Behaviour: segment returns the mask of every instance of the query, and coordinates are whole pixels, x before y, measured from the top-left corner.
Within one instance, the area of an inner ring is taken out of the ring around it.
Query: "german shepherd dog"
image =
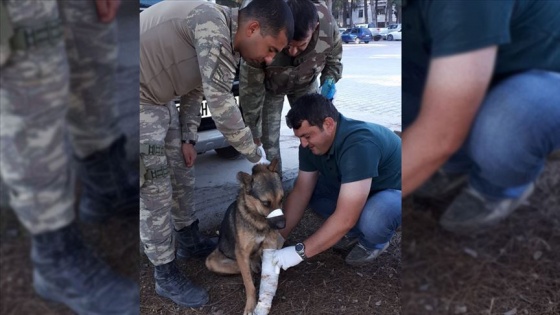
[[[252,168],[252,175],[242,172],[237,173],[237,178],[241,185],[237,199],[228,208],[220,228],[217,248],[206,258],[206,266],[210,271],[222,274],[237,274],[241,273],[246,292],[246,302],[244,314],[252,314],[257,302],[256,291],[251,272],[257,273],[260,269],[261,258],[263,249],[278,249],[279,230],[285,227],[285,220],[281,210],[284,194],[281,180],[277,170],[278,161],[274,159],[270,165],[258,164]]]

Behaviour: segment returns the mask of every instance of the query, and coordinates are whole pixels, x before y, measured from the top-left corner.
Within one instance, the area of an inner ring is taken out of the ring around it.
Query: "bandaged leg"
[[[273,265],[272,260],[272,254],[275,249],[264,249],[262,257],[262,266],[261,279],[259,291],[259,298],[258,303],[254,311],[254,315],[267,315],[271,308],[272,301],[275,295],[277,288],[278,284],[278,280],[280,269],[278,266]]]

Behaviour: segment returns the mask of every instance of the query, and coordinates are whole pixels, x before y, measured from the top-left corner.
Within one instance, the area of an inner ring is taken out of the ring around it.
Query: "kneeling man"
[[[286,227],[280,231],[284,239],[300,221],[306,208],[310,208],[327,219],[322,226],[312,235],[295,246],[286,247],[275,252],[273,262],[285,270],[332,247],[340,249],[352,249],[345,259],[346,263],[353,265],[367,264],[375,259],[389,246],[389,242],[395,231],[401,225],[401,142],[399,137],[387,128],[376,124],[350,119],[340,114],[331,102],[319,94],[308,94],[297,100],[286,116],[287,125],[294,130],[294,134],[300,138],[301,144],[299,148],[299,172],[292,191],[284,204]]]

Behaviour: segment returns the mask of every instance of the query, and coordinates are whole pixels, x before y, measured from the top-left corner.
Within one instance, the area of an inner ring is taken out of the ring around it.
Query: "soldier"
[[[317,79],[320,73],[321,93],[326,97],[332,100],[335,90],[335,83],[341,78],[342,68],[341,60],[342,56],[342,43],[336,22],[325,4],[308,0],[288,0],[294,19],[294,37],[287,47],[276,56],[272,63],[255,63],[244,58],[240,71],[240,102],[246,124],[250,127],[253,134],[255,143],[262,144],[269,159],[278,158],[280,162],[279,166],[280,174],[282,169],[279,139],[280,135],[281,115],[285,95],[291,104],[303,95],[318,92]]]
[[[236,10],[204,1],[170,2],[165,1],[151,6],[140,15],[140,135],[141,157],[144,176],[141,177],[140,230],[144,251],[155,268],[154,275],[157,293],[172,300],[181,306],[196,307],[204,305],[209,299],[206,290],[192,283],[177,268],[174,261],[175,257],[174,238],[179,238],[177,257],[203,256],[216,246],[200,237],[194,210],[194,165],[196,154],[197,129],[200,123],[201,96],[205,95],[214,121],[231,145],[253,162],[266,161],[262,147],[258,148],[253,142],[250,129],[245,126],[231,91],[234,77],[240,56],[258,62],[271,61],[276,53],[286,46],[293,34],[293,19],[289,8],[283,0],[255,0]],[[181,96],[180,114],[172,102],[177,96]]]
[[[2,84],[0,90],[0,139],[2,144],[0,170],[2,177],[10,191],[10,203],[22,223],[31,234],[34,289],[41,297],[63,303],[79,314],[139,314],[138,286],[133,282],[115,273],[82,242],[75,220],[74,205],[75,201],[74,164],[83,185],[79,209],[82,219],[93,221],[103,220],[118,211],[138,208],[138,189],[128,172],[124,151],[124,139],[113,114],[115,107],[115,89],[117,52],[115,16],[119,1],[97,0],[68,1],[44,0],[9,0],[0,2],[2,30],[0,63]]]

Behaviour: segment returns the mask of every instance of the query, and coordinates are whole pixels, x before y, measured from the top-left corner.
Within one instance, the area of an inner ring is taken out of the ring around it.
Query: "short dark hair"
[[[321,130],[323,130],[323,122],[328,117],[332,118],[335,122],[338,122],[339,113],[331,101],[320,94],[314,93],[305,95],[296,100],[286,115],[286,123],[289,128],[298,129],[300,128],[303,121],[307,120],[310,126],[317,126]]]
[[[284,0],[252,0],[244,7],[239,12],[240,20],[244,21],[248,19],[254,19],[259,22],[261,30],[261,34],[263,37],[269,35],[276,38],[282,30],[285,30],[288,42],[292,40],[294,29],[294,22],[292,12]]]
[[[293,15],[294,23],[294,31],[293,40],[299,41],[304,39],[308,34],[310,30],[313,31],[319,21],[319,18],[317,8],[311,0],[288,0],[287,3],[290,8]]]

